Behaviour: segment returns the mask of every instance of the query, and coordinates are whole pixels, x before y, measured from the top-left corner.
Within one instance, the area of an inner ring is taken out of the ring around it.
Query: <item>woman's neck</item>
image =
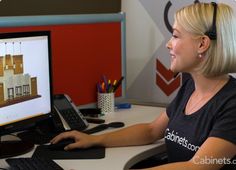
[[[211,91],[213,92],[213,88],[215,88],[214,90],[216,93],[220,89],[228,82],[229,78],[229,76],[228,75],[224,75],[217,77],[211,78],[205,77],[201,75],[192,75],[193,81],[194,79],[195,88],[195,92],[199,94],[199,95],[203,95],[208,92]]]
[[[185,114],[188,115],[189,115],[195,112],[205,105],[215,94],[219,92],[222,87],[228,82],[229,78],[229,76],[222,76],[215,78],[208,78],[201,76],[192,76],[195,84],[195,89],[191,95],[189,99],[185,108]]]

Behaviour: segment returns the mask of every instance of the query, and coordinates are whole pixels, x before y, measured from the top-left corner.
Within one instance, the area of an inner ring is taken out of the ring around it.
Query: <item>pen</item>
[[[114,93],[121,84],[123,79],[124,79],[123,75],[117,82],[114,86],[113,91]]]
[[[110,78],[108,81],[107,90],[106,92],[109,93],[111,92],[112,86]]]
[[[109,91],[108,90],[108,83],[107,79],[105,75],[103,75],[102,78],[105,84],[105,92]]]
[[[111,93],[113,91],[113,89],[112,91],[113,87],[112,84],[109,84],[108,91],[106,92]]]
[[[101,87],[99,83],[97,83],[97,90],[100,94],[102,91]]]

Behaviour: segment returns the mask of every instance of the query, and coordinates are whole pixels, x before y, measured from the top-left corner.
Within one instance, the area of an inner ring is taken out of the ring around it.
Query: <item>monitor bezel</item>
[[[41,122],[42,120],[49,119],[52,117],[51,113],[53,109],[53,95],[52,76],[52,62],[51,43],[51,31],[47,30],[44,30],[40,31],[34,31],[12,32],[8,32],[0,33],[0,39],[14,38],[42,36],[47,36],[48,40],[48,52],[49,76],[50,96],[50,108],[51,112],[45,113],[42,115],[40,115],[29,118],[24,119],[14,122],[0,126],[0,136],[1,136],[17,132],[29,129],[29,128],[34,127],[38,124],[37,123]]]

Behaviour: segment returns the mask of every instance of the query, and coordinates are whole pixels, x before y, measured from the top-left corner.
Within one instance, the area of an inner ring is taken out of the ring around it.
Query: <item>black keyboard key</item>
[[[18,170],[62,170],[64,169],[57,164],[57,163],[50,159],[47,159],[39,157],[34,157],[30,158],[10,158],[6,159],[6,161],[10,166],[11,169]]]

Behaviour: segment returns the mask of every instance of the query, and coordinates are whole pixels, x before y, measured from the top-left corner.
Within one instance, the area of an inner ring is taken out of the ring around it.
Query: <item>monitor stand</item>
[[[30,151],[34,148],[34,144],[30,142],[20,140],[16,140],[12,141],[8,140],[10,141],[0,141],[0,157],[1,159],[4,158],[16,156],[23,154],[24,154]]]

